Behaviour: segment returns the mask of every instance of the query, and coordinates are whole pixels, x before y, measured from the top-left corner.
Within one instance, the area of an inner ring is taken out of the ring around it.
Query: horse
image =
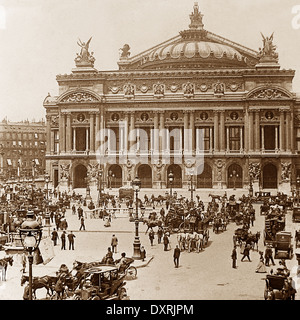
[[[45,288],[47,292],[46,295],[47,296],[51,297],[52,296],[54,291],[54,287],[58,279],[56,276],[51,276],[45,275],[47,276],[38,277],[34,277],[32,281],[32,288],[33,298],[36,299],[36,290],[38,289]],[[29,283],[24,289],[23,299],[28,301],[29,295]],[[21,281],[21,286],[22,286],[27,282],[29,282],[29,276],[23,275],[22,274]]]
[[[180,233],[177,235],[177,239],[180,251],[181,251],[185,250],[185,246],[187,241],[186,234],[184,233]]]
[[[257,234],[248,234],[246,241],[246,244],[250,244],[253,250],[254,250],[255,246],[256,243],[257,250],[258,252],[258,242],[260,238],[260,231],[259,231],[257,232],[255,233]]]
[[[191,252],[195,248],[198,253],[203,250],[203,242],[204,238],[202,234],[197,234],[199,233],[195,232],[191,234],[188,234],[187,238],[188,248],[188,252]]]
[[[143,223],[147,225],[147,229],[145,233],[146,235],[149,229],[154,229],[152,228],[160,226],[162,225],[162,221],[160,220],[145,219],[144,218]]]
[[[6,281],[6,277],[7,269],[8,265],[12,266],[13,264],[13,257],[9,255],[10,256],[5,257],[1,259],[0,260],[0,268],[2,271],[2,281]]]

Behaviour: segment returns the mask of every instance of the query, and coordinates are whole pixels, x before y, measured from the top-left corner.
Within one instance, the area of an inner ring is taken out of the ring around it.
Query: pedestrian
[[[163,238],[164,247],[164,251],[168,251],[169,238],[168,237],[166,233]]]
[[[237,236],[234,232],[233,237],[233,246],[236,247],[237,237]]]
[[[54,227],[52,234],[51,233],[52,237],[51,238],[55,247],[57,244],[58,234],[55,228]]]
[[[250,246],[248,243],[245,247],[244,251],[243,252],[243,256],[241,260],[242,262],[246,256],[251,263],[250,255],[249,257],[250,253]]]
[[[163,236],[163,228],[160,226],[158,229],[157,234],[158,240],[158,244],[160,244]]]
[[[259,251],[260,257],[260,261],[257,267],[255,272],[258,273],[266,273],[267,271],[266,272],[266,267],[264,263],[264,259],[263,252],[261,251]]]
[[[60,226],[62,230],[67,230],[68,226],[68,224],[65,218],[61,221]]]
[[[140,251],[142,261],[144,261],[146,257],[146,251],[144,247],[142,245]]]
[[[174,250],[173,258],[174,260],[175,268],[178,268],[179,264],[180,250],[178,246],[177,244]]]
[[[72,231],[68,234],[69,246],[69,250],[72,250],[70,249],[74,250],[74,238],[76,237],[72,232]]]
[[[233,247],[235,248],[233,248],[231,256],[232,260],[232,268],[237,268],[236,263],[237,259],[237,255],[236,246]]]
[[[66,250],[66,231],[63,231],[62,235],[61,236],[61,250]]]
[[[154,236],[154,232],[152,228],[149,233],[149,237],[151,245],[152,246],[153,246]]]
[[[78,214],[78,219],[80,220],[83,215],[83,210],[80,204],[77,210]]]
[[[117,253],[117,249],[118,241],[117,236],[116,238],[115,234],[112,235],[111,244],[112,252],[115,253]]]
[[[73,204],[72,209],[72,214],[75,215],[76,213],[76,209],[75,204]]]
[[[22,270],[21,268],[22,273],[25,273],[26,268],[27,258],[26,251],[24,250],[22,254]]]
[[[80,224],[79,232],[81,229],[85,230],[85,227],[84,218],[85,217],[81,216],[81,221],[80,219],[81,222],[81,226]]]
[[[275,263],[273,257],[273,251],[271,246],[269,246],[268,251],[269,258],[272,263],[273,266],[275,266]]]

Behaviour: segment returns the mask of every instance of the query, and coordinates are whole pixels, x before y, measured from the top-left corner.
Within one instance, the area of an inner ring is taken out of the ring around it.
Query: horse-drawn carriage
[[[266,283],[264,293],[264,299],[267,300],[294,300],[296,291],[293,287],[291,283],[289,281],[287,276],[283,274],[271,275],[271,274],[266,276],[265,281]]]
[[[133,188],[127,188],[123,187],[119,189],[119,199],[121,200],[125,199],[126,200],[133,200],[134,196],[134,192]]]
[[[285,231],[281,231],[281,232],[276,233],[275,239],[273,243],[273,246],[275,250],[275,253],[274,258],[278,258],[291,259],[293,254],[292,236],[290,232]]]
[[[76,290],[75,291],[72,299],[77,300],[128,300],[127,292],[125,286],[126,282],[124,280],[126,274],[120,274],[118,268],[114,266],[102,265],[90,268],[84,271],[84,275],[81,288]]]
[[[260,231],[256,232],[257,233],[252,233],[246,228],[239,228],[235,230],[235,232],[237,243],[241,246],[243,242],[247,245],[248,244],[250,245],[252,249],[255,249],[255,245],[258,251],[258,244],[260,237]]]
[[[264,245],[269,245],[273,246],[273,244],[277,232],[284,231],[285,227],[285,216],[282,214],[277,215],[276,212],[272,213],[265,217],[264,239]]]
[[[293,209],[292,220],[294,222],[300,222],[300,207],[299,205],[297,206],[294,205]]]
[[[212,222],[213,232],[217,233],[218,235],[219,231],[223,231],[222,232],[226,230],[228,222],[227,221],[224,217],[215,217]]]

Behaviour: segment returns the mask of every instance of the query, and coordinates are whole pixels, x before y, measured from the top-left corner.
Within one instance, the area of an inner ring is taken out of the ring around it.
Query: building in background
[[[33,122],[29,121],[15,122],[4,120],[0,123],[0,182],[18,182],[26,180],[39,179],[44,175],[45,171],[46,131],[46,125],[45,121]]]
[[[289,193],[296,185],[296,177],[300,175],[300,99],[292,90],[292,82],[296,71],[281,69],[272,36],[263,36],[262,48],[256,51],[217,35],[204,29],[203,17],[196,2],[190,18],[189,28],[170,39],[137,55],[131,56],[129,44],[124,45],[120,53],[119,71],[99,71],[94,68],[95,57],[89,51],[90,41],[78,43],[82,49],[75,59],[75,67],[69,75],[57,75],[59,96],[46,96],[43,104],[46,110],[47,134],[46,167],[55,186],[79,188],[98,184],[98,171],[102,170],[102,182],[109,187],[127,186],[136,175],[142,180],[142,188],[165,188],[170,186],[170,172],[174,176],[172,188],[189,188],[191,178],[197,188],[219,189],[232,188],[247,188],[251,185],[254,190],[277,190]]]

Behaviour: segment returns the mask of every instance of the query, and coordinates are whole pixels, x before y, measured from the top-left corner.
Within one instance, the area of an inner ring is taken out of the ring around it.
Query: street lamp
[[[108,177],[109,187],[108,185],[110,191],[112,188],[111,184],[112,180],[112,172],[110,169],[108,173]]]
[[[170,188],[170,195],[172,198],[172,187],[174,179],[174,175],[172,171],[170,171],[168,176]]]
[[[50,181],[50,177],[46,172],[45,176],[46,190],[46,204],[45,221],[45,227],[51,228],[50,227],[51,225],[50,220],[50,216],[48,208],[49,204],[49,199],[48,186]],[[49,236],[50,234],[50,228],[49,230]]]
[[[32,271],[33,257],[32,253],[38,248],[42,235],[42,231],[41,227],[35,218],[34,212],[30,211],[28,211],[25,220],[21,225],[19,232],[22,244],[25,250],[29,253],[28,257],[29,267],[29,300],[32,300]]]
[[[100,167],[100,170],[98,172],[98,206],[100,206],[101,200],[102,184],[102,177],[103,171]]]
[[[133,245],[134,251],[133,255],[133,259],[141,259],[140,247],[141,245],[139,237],[139,228],[138,209],[138,193],[141,185],[141,181],[137,176],[132,182],[133,189],[135,190],[136,196],[136,204],[135,223],[135,237]]]
[[[195,190],[193,183],[193,174],[190,174],[189,176],[190,182],[190,186],[189,190],[191,193],[191,202],[193,202],[193,193]]]
[[[230,178],[234,179],[233,180],[233,188],[235,191],[236,187],[236,180],[238,177],[239,176],[236,172],[236,170],[233,170],[231,174],[230,173]]]

